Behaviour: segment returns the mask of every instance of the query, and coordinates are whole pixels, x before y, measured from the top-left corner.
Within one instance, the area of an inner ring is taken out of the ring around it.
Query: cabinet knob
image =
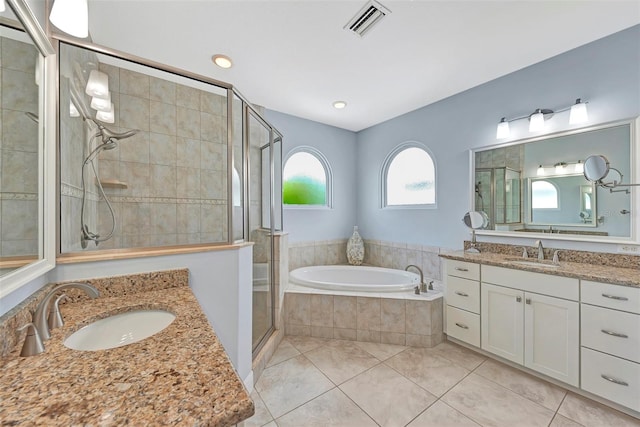
[[[517,295],[516,300],[519,304],[522,300],[522,297],[518,296]]]
[[[455,325],[463,329],[469,329],[469,327],[463,324],[459,323],[456,322]]]
[[[626,297],[617,296],[603,293],[602,296],[606,298],[622,301],[628,301],[628,298]]]
[[[603,329],[602,328],[601,332],[608,335],[616,337],[624,338],[628,338],[628,335],[611,331]]]
[[[628,386],[630,385],[626,382],[612,377],[604,374],[601,374],[601,377],[606,380],[619,385]]]
[[[525,300],[526,304],[530,305],[531,304],[531,300],[532,299],[528,298]]]
[[[469,295],[463,292],[457,291],[455,291],[455,294],[463,297],[468,297]]]

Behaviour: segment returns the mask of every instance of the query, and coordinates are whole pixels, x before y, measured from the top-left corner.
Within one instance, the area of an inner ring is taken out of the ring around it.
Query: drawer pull
[[[459,323],[456,322],[455,325],[463,329],[469,329],[469,327],[463,324]]]
[[[623,297],[607,294],[603,293],[602,296],[606,298],[622,301],[628,301],[628,299],[627,297]]]
[[[525,300],[526,304],[530,305],[531,304],[531,300],[532,299],[528,298]]]
[[[469,295],[463,292],[457,291],[455,291],[455,294],[463,297],[468,297]]]
[[[613,383],[620,385],[626,386],[630,386],[629,385],[627,382],[611,377],[604,374],[601,374],[601,377],[606,380]]]
[[[522,297],[518,296],[516,298],[516,302],[518,302],[518,303],[522,301]]]
[[[470,271],[466,268],[460,267],[455,267],[456,272],[457,271],[466,272]]]
[[[611,331],[606,330],[602,329],[601,332],[608,335],[616,337],[624,338],[628,338],[628,335]]]

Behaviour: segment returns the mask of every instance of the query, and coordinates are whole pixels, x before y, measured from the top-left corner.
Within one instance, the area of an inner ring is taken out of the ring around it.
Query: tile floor
[[[550,426],[554,427],[591,426],[640,426],[640,420],[626,415],[447,341],[431,349],[349,341],[287,336],[280,344],[256,385],[252,394],[256,407],[256,414],[244,423],[248,426],[286,427],[329,426],[439,426]]]

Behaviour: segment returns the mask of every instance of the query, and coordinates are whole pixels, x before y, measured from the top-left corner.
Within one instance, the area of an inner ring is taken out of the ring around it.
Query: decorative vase
[[[349,264],[354,265],[361,265],[363,261],[364,257],[364,244],[362,239],[358,231],[358,227],[354,225],[354,230],[352,235],[349,239],[347,243],[347,259]]]

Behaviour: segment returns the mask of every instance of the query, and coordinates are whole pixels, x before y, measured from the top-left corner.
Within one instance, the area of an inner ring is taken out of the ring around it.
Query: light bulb
[[[104,73],[97,70],[92,70],[90,73],[85,92],[89,95],[93,97],[105,98],[109,96],[108,76]]]
[[[544,129],[544,115],[540,109],[537,109],[530,117],[529,131],[532,132],[536,132],[540,131]]]
[[[503,117],[499,123],[497,127],[496,137],[497,139],[501,139],[508,138],[510,135],[510,130],[508,121]]]
[[[49,20],[59,29],[66,33],[79,38],[84,38],[88,37],[88,9],[87,0],[55,0],[50,13]]]
[[[588,114],[587,110],[586,103],[581,102],[581,98],[577,98],[575,104],[571,107],[570,114],[569,123],[571,125],[584,123],[588,121]]]
[[[583,174],[584,172],[584,164],[580,161],[578,161],[574,166],[574,172],[579,174]]]
[[[347,103],[344,101],[336,101],[332,104],[334,108],[338,109],[342,109],[346,107]]]
[[[545,168],[541,165],[539,165],[539,166],[536,173],[537,176],[545,176],[546,174]]]
[[[6,9],[5,0],[0,0],[0,12],[4,12]]]
[[[212,60],[218,67],[226,69],[231,68],[233,64],[231,58],[225,55],[219,54],[212,56]]]

